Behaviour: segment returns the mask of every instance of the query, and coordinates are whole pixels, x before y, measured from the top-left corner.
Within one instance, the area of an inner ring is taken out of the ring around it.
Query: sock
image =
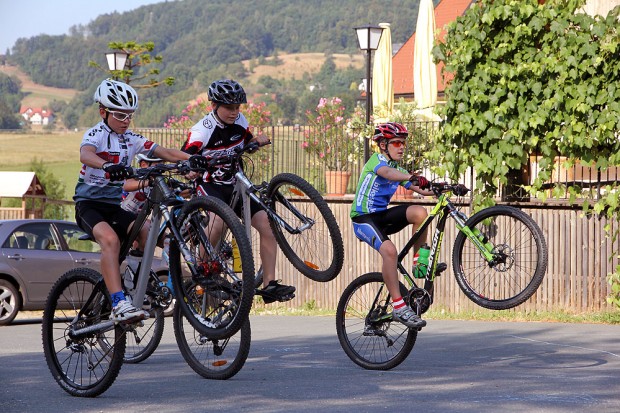
[[[402,308],[406,305],[402,297],[397,297],[399,298],[395,298],[392,303],[394,309],[398,310]]]
[[[117,305],[120,301],[125,299],[125,296],[123,292],[121,291],[120,291],[110,295],[112,300],[112,306],[114,307],[118,306]]]

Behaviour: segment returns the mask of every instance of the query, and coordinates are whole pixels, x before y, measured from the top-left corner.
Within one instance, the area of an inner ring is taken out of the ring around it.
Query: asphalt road
[[[333,317],[255,316],[252,320],[252,347],[246,364],[236,376],[226,381],[206,380],[196,374],[185,363],[176,346],[171,322],[168,318],[162,344],[149,359],[138,365],[124,365],[116,381],[107,392],[95,399],[74,398],[67,394],[56,384],[48,370],[42,352],[39,322],[25,323],[0,328],[0,412],[215,412],[230,411],[269,412],[516,412],[620,412],[620,326],[583,324],[539,323],[514,323],[429,320],[429,324],[419,335],[415,348],[407,360],[395,369],[385,372],[364,370],[351,362],[339,346]]]

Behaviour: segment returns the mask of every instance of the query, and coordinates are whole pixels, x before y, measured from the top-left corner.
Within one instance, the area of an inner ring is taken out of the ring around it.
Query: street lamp
[[[371,72],[371,54],[373,50],[377,50],[382,33],[385,28],[378,26],[366,25],[353,28],[356,31],[359,49],[367,52],[366,83],[366,123],[370,125],[370,114],[372,111],[372,92],[371,87],[372,83]],[[369,157],[369,144],[368,139],[364,139],[364,160],[367,161]]]
[[[114,79],[116,80],[116,75],[115,77],[114,72],[123,70],[125,68],[129,54],[125,52],[121,51],[115,51],[113,52],[106,52],[106,57],[109,69],[113,74]]]

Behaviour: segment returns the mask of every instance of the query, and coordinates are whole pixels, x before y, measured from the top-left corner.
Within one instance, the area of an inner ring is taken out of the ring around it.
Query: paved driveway
[[[239,410],[253,412],[453,412],[616,412],[620,411],[620,326],[552,323],[513,323],[429,320],[429,324],[420,334],[413,352],[403,364],[388,372],[366,371],[353,364],[341,349],[336,336],[333,317],[252,316],[252,347],[246,364],[236,376],[226,381],[204,380],[186,365],[176,347],[171,320],[167,319],[163,342],[153,356],[141,364],[124,366],[117,380],[107,392],[95,399],[80,399],[69,396],[53,381],[44,361],[40,341],[40,324],[23,324],[0,328],[0,412],[25,412],[201,412]]]

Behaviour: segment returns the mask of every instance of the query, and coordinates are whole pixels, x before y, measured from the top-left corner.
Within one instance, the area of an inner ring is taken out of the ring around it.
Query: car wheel
[[[14,320],[21,306],[21,297],[17,288],[10,282],[6,280],[0,280],[0,325],[8,325]]]

